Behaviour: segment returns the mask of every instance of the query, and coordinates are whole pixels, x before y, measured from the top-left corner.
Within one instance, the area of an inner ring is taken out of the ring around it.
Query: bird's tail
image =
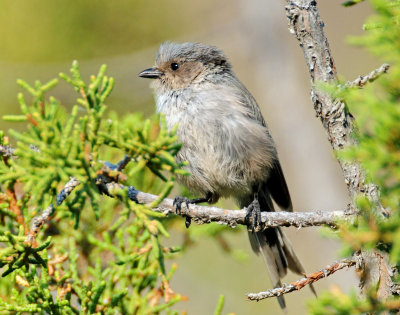
[[[281,279],[287,274],[287,268],[296,273],[304,276],[304,269],[300,261],[287,238],[279,228],[272,228],[261,232],[249,232],[249,237],[252,248],[257,254],[261,254],[266,264],[274,287],[282,287]],[[286,308],[284,297],[279,295],[278,301],[282,309]]]
[[[261,254],[266,264],[274,287],[282,287],[281,278],[285,276],[288,268],[293,272],[300,275],[304,275],[305,271],[299,259],[294,251],[290,242],[280,228],[270,228],[263,231],[257,232],[249,232],[249,237],[252,249],[257,254]],[[273,204],[268,192],[259,192],[259,200],[261,211],[274,211]],[[286,308],[284,297],[279,295],[278,301],[282,309]],[[315,295],[315,291],[312,286],[311,289]]]

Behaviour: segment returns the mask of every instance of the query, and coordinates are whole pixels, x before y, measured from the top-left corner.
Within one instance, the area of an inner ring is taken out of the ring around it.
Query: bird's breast
[[[182,147],[177,156],[177,161],[189,161],[187,168],[192,176],[180,178],[182,182],[191,190],[204,194],[208,192],[216,193],[221,196],[236,195],[240,193],[249,193],[254,183],[267,177],[269,168],[275,156],[273,144],[265,128],[257,122],[246,117],[236,103],[234,98],[230,95],[225,96],[216,94],[218,91],[203,93],[184,92],[164,94],[157,97],[157,110],[165,116],[168,128],[171,129],[178,124],[177,135]]]

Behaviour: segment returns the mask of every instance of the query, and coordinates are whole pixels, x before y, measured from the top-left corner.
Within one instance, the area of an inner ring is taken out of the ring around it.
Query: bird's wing
[[[271,170],[268,178],[265,184],[273,199],[282,210],[287,211],[293,211],[291,199],[289,192],[283,173],[282,169],[280,165],[279,160],[275,160],[274,166]]]
[[[282,210],[288,211],[292,211],[292,204],[291,199],[284,175],[278,158],[276,158],[274,162],[268,178],[263,185],[262,190],[268,190],[273,199]],[[268,137],[273,141],[269,133],[267,125],[261,113],[261,111],[257,103],[254,98],[247,90],[244,86],[239,80],[235,80],[235,85],[241,92],[241,96],[242,102],[248,109],[248,114],[253,119],[257,120],[259,123],[267,128]]]

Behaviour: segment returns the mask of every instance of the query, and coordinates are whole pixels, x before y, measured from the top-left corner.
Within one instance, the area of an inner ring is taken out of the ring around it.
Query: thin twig
[[[54,213],[54,208],[53,204],[50,204],[38,217],[34,218],[31,227],[31,229],[26,238],[25,243],[25,244],[29,245],[34,243],[36,236],[39,232],[42,226],[50,220]]]
[[[390,66],[389,64],[382,64],[379,68],[372,71],[368,74],[364,76],[360,76],[355,80],[351,82],[349,81],[344,85],[347,87],[362,87],[366,85],[368,83],[372,82],[378,78],[389,70]]]
[[[356,259],[350,258],[352,259],[347,258],[337,263],[330,265],[319,271],[311,274],[299,280],[288,285],[284,285],[283,287],[276,288],[262,292],[256,293],[251,293],[247,294],[248,300],[257,301],[268,298],[273,297],[277,297],[287,293],[302,289],[302,288],[315,282],[321,279],[329,276],[337,271],[342,269],[346,267],[350,267],[356,265]]]
[[[70,179],[58,195],[56,202],[58,207],[66,198],[72,191],[75,187],[79,185],[79,181],[75,178],[74,177],[70,177]]]
[[[39,232],[42,226],[46,223],[50,221],[54,214],[55,210],[53,204],[50,204],[39,216],[34,218],[31,227],[31,229],[26,238],[25,244],[33,244],[36,236]],[[75,178],[72,176],[58,195],[57,198],[57,206],[59,206],[72,191],[72,190],[81,183]]]
[[[131,160],[131,159],[128,155],[124,155],[126,156],[117,164],[117,169],[118,171],[122,171]]]

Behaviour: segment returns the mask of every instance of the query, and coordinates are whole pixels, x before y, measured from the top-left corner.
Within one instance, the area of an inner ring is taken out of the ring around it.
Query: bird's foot
[[[247,207],[246,220],[252,232],[257,232],[261,230],[261,210],[259,202],[257,198],[255,198],[251,204]]]
[[[187,197],[177,196],[174,199],[173,204],[176,208],[176,213],[180,215],[181,215],[182,205],[186,203],[186,207],[189,208],[189,204],[196,204],[206,202],[210,202],[212,199],[212,197],[208,195],[204,198],[188,199]]]
[[[176,214],[181,215],[182,206],[184,203],[189,210],[189,204],[195,204],[205,202],[210,202],[212,196],[208,194],[205,198],[189,199],[187,197],[177,196],[174,198],[173,205],[175,206],[176,210]],[[191,218],[187,216],[185,216],[185,225],[188,229],[191,224]]]
[[[181,215],[182,205],[186,203],[186,207],[189,208],[189,204],[192,203],[187,197],[177,196],[174,199],[173,204],[176,208],[176,214]],[[186,228],[189,228],[191,224],[191,218],[187,216],[185,216],[185,224]]]
[[[185,204],[188,209],[190,201],[187,197],[177,196],[174,198],[173,205],[174,207],[175,205],[176,213],[176,214],[181,215],[182,205]]]

